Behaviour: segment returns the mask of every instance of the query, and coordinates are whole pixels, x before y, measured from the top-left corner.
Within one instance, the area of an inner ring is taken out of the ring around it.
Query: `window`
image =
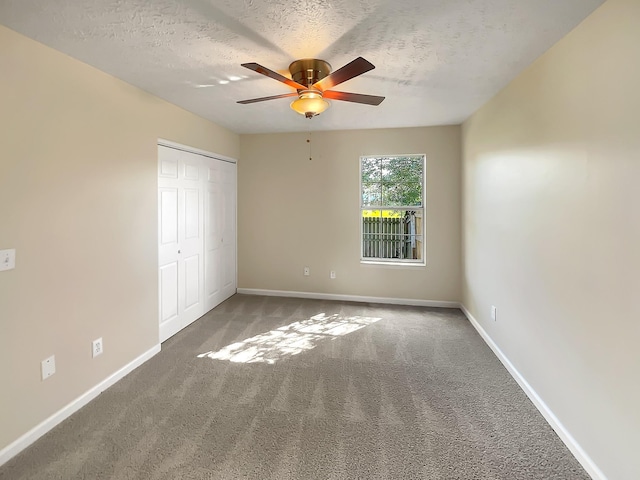
[[[361,261],[367,263],[395,263],[425,265],[424,238],[424,204],[426,160],[424,155],[396,155],[394,156],[375,156],[361,157],[360,162],[361,183],[360,185],[361,199],[360,220],[361,224]]]

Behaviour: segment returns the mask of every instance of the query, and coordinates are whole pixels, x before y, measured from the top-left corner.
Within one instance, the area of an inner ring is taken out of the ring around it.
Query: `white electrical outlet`
[[[305,276],[310,276],[310,268],[306,266],[305,266],[303,270],[304,277]]]
[[[491,308],[491,317],[493,321],[497,321],[497,307],[492,305]]]
[[[330,271],[330,277],[331,279],[335,279],[336,277],[336,272],[334,271]]]
[[[44,380],[55,374],[55,356],[53,355],[46,359],[41,362],[41,368],[42,380]]]
[[[94,358],[97,356],[101,355],[103,352],[103,342],[102,337],[100,337],[92,342],[92,357]]]

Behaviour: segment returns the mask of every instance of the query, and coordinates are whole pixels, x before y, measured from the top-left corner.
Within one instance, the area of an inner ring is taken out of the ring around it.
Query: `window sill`
[[[411,267],[409,268],[418,267],[426,267],[426,262],[409,262],[389,261],[371,260],[367,260],[361,259],[360,262],[363,265],[387,266],[398,267]]]

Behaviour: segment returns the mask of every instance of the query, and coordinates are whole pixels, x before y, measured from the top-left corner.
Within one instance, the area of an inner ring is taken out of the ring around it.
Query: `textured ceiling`
[[[253,0],[1,0],[0,22],[6,26],[239,133],[254,133],[440,125],[459,124],[601,4],[600,0]],[[256,62],[286,75],[290,61],[308,57],[326,59],[336,69],[361,55],[375,65],[376,69],[340,85],[339,90],[387,97],[379,107],[334,101],[328,111],[310,121],[290,110],[288,98],[247,105],[236,104],[237,100],[288,93],[290,87],[241,67],[241,63]]]

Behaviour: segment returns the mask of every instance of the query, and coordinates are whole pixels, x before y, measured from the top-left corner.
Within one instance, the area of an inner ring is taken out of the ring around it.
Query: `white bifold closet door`
[[[205,268],[206,272],[205,287],[205,304],[208,311],[236,292],[236,165],[228,162],[210,162],[207,166],[207,180],[205,196],[205,216],[208,220],[208,226],[205,237]]]
[[[159,309],[160,341],[164,341],[236,292],[236,237],[235,232],[236,164],[169,147],[160,145],[158,149],[159,167],[158,180],[159,232]]]

